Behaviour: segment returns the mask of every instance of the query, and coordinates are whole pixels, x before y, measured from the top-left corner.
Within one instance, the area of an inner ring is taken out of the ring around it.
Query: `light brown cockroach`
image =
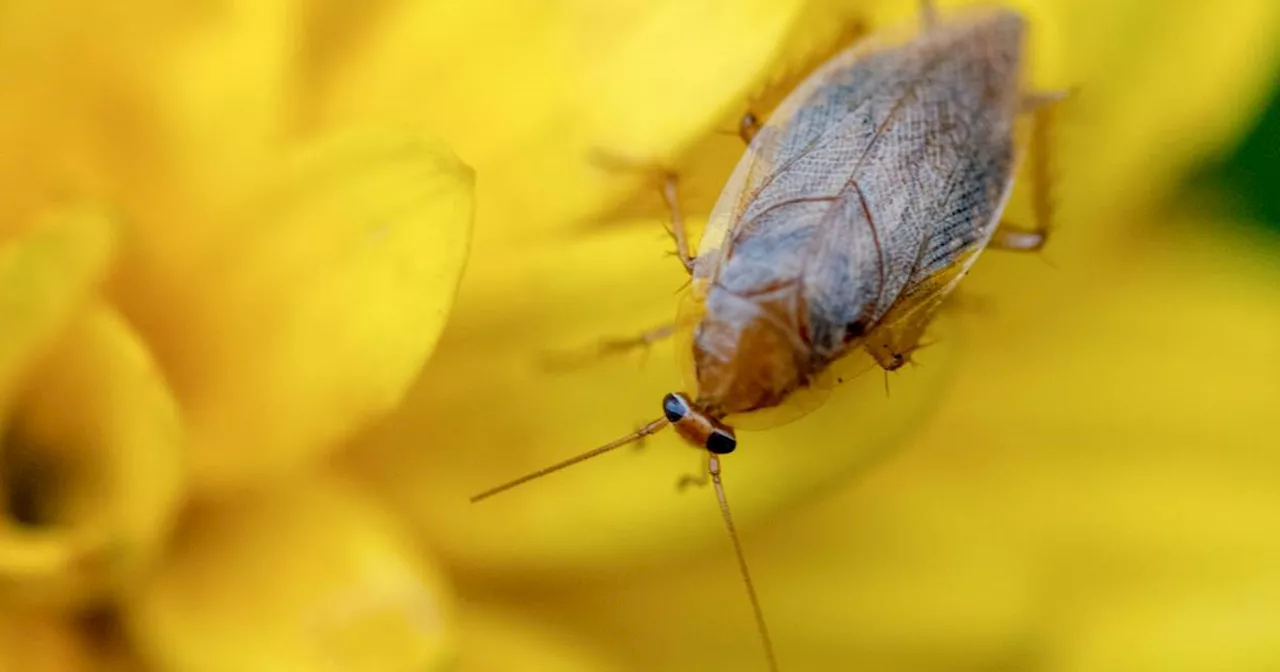
[[[711,214],[697,254],[693,257],[676,202],[674,179],[668,180],[664,194],[671,209],[677,250],[693,280],[683,321],[692,325],[690,348],[695,389],[664,396],[662,417],[611,443],[477,495],[474,502],[671,427],[707,456],[707,469],[732,540],[771,668],[778,668],[721,483],[721,456],[736,449],[734,417],[780,406],[852,352],[865,349],[886,372],[906,364],[938,309],[986,247],[1039,250],[1047,232],[1048,209],[1043,166],[1035,171],[1037,231],[1002,226],[1000,218],[1013,183],[1017,158],[1014,122],[1061,96],[1027,93],[1022,84],[1024,17],[1006,8],[975,11],[939,21],[932,2],[925,0],[919,33],[905,40],[878,34],[861,39],[817,68],[786,97],[761,127],[756,110],[744,117],[740,131],[750,143]],[[674,331],[666,326],[632,341],[639,345]],[[1043,143],[1042,120],[1038,118],[1032,144]]]

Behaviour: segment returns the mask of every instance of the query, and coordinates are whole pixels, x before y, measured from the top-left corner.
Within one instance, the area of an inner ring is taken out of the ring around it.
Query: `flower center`
[[[19,428],[11,424],[0,436],[0,491],[5,513],[8,519],[25,528],[47,528],[66,522],[66,504],[65,491],[66,465],[53,453],[34,441]]]

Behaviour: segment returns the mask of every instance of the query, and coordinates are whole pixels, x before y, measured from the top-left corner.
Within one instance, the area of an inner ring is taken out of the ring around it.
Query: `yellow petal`
[[[380,19],[381,30],[365,39],[366,47],[333,73],[318,107],[321,126],[359,121],[394,122],[439,133],[484,178],[478,243],[516,245],[549,232],[567,232],[587,218],[598,216],[603,204],[633,188],[638,180],[604,170],[591,159],[599,151],[643,161],[667,161],[709,131],[730,110],[743,110],[748,92],[801,4],[795,0],[718,0],[694,3],[672,0],[598,3],[590,0],[561,0],[533,5],[500,0],[460,4],[401,2]]]
[[[742,541],[782,670],[872,669],[925,670],[981,669],[1015,657],[1031,631],[1036,613],[1034,572],[1011,539],[965,496],[969,493],[948,483],[945,472],[911,454],[900,454],[867,477],[814,504],[791,511],[744,533]],[[637,669],[688,671],[715,669],[764,670],[766,661],[729,542],[722,532],[710,552],[679,557],[658,573],[617,570],[597,579],[527,589],[526,601],[543,605],[548,619],[561,619],[632,659]]]
[[[114,310],[96,304],[79,317],[35,369],[6,422],[0,486],[9,508],[0,535],[0,574],[13,583],[8,592],[39,602],[81,601],[127,585],[146,569],[176,512],[184,474],[178,410],[163,379],[140,340]]]
[[[1037,552],[1061,557],[1083,575],[1111,576],[1092,563],[1108,564],[1103,558],[1081,559],[1073,554],[1093,556],[1103,547],[1121,573],[1160,558],[1193,561],[1217,555],[1227,564],[1280,552],[1272,541],[1280,532],[1265,512],[1278,498],[1266,475],[1277,464],[1274,452],[1266,449],[1280,382],[1272,373],[1280,368],[1280,312],[1269,290],[1280,280],[1274,243],[1225,231],[1215,235],[1189,227],[1209,229],[1212,223],[1199,219],[1165,221],[1177,234],[1136,241],[1087,267],[1077,266],[1041,284],[1042,300],[1018,299],[1019,308],[990,321],[990,337],[966,365],[965,384],[920,440],[928,446],[949,446],[961,461],[983,454],[990,468],[975,469],[966,476],[999,513],[1024,532]],[[1001,274],[974,275],[975,282],[1011,287],[1026,283],[1031,269],[1006,267]],[[998,406],[998,421],[989,414]]]
[[[1216,5],[1187,0],[1134,2],[1027,0],[1029,6],[1043,5],[1052,23],[1041,24],[1060,48],[1061,70],[1049,85],[1079,86],[1079,98],[1062,117],[1059,147],[1064,184],[1059,198],[1094,203],[1096,208],[1080,212],[1080,226],[1089,226],[1094,214],[1109,208],[1123,208],[1165,196],[1177,187],[1187,169],[1229,144],[1261,109],[1273,81],[1278,56],[1272,46],[1280,32],[1280,4],[1266,0],[1242,0]]]
[[[175,539],[172,553],[149,582],[125,606],[130,635],[153,664],[172,672],[308,670],[389,671],[430,669],[449,652],[451,623],[440,577],[399,525],[362,492],[331,476],[321,475],[242,494],[237,499],[198,507]]]
[[[608,672],[625,668],[610,660],[583,638],[550,626],[537,618],[491,607],[470,605],[459,616],[459,638],[457,658],[449,669],[455,672],[490,672],[496,670],[519,670],[523,672]]]
[[[105,274],[112,257],[114,234],[113,225],[99,213],[87,209],[68,208],[45,211],[30,222],[28,233],[0,244],[0,395],[0,407],[11,402],[22,377],[51,346],[53,341],[75,313],[87,300]]]
[[[125,69],[135,102],[125,120],[137,129],[135,141],[111,146],[106,160],[115,199],[130,212],[131,233],[119,282],[131,313],[140,316],[145,331],[150,331],[153,310],[183,298],[181,291],[191,267],[206,262],[208,255],[258,222],[236,217],[236,210],[277,166],[277,158],[291,145],[295,86],[293,66],[297,48],[298,3],[215,0],[206,6],[152,10],[147,16],[167,19],[158,27],[166,39],[153,39],[143,48],[117,48],[132,57]]]
[[[88,177],[102,171],[103,149],[115,141],[145,155],[132,123],[127,123],[128,93],[117,76],[127,48],[149,41],[141,38],[151,23],[144,11],[119,21],[141,3],[130,3],[130,9],[76,0],[8,3],[0,10],[0,86],[6,93],[6,103],[0,111],[0,143],[7,149],[0,158],[0,179],[7,186],[0,195],[0,231],[8,231],[53,199],[82,198],[89,201],[105,180]],[[108,123],[114,132],[110,140],[101,132]]]
[[[1236,573],[1226,576],[1205,577],[1202,572],[1163,577],[1159,585],[1145,585],[1141,594],[1121,587],[1112,595],[1098,596],[1091,608],[1071,617],[1060,636],[1049,641],[1049,650],[1060,654],[1047,669],[1059,672],[1108,669],[1157,670],[1176,672],[1220,669],[1247,672],[1272,670],[1280,663],[1280,627],[1272,616],[1271,606],[1280,598],[1280,578],[1274,570],[1261,574]]]
[[[98,669],[91,658],[90,649],[70,624],[50,614],[9,610],[0,615],[0,669],[30,672],[85,672]]]
[[[200,487],[226,485],[283,471],[305,459],[326,452],[357,429],[394,406],[431,351],[451,305],[466,254],[470,228],[472,174],[441,145],[421,138],[369,133],[334,137],[299,154],[250,211],[252,235],[223,249],[210,264],[194,273],[186,304],[167,307],[171,330],[166,337],[174,377],[189,409],[194,474]]]
[[[293,53],[294,3],[263,3],[217,0],[197,6],[148,1],[107,5],[83,0],[7,3],[0,25],[0,83],[12,97],[0,115],[0,136],[8,150],[0,161],[0,173],[10,187],[0,198],[0,210],[23,212],[51,198],[77,197],[106,199],[130,213],[126,223],[142,240],[131,236],[129,254],[139,254],[139,261],[180,269],[209,237],[209,229],[220,220],[214,212],[239,185],[247,184],[276,148],[270,143],[284,135],[285,104],[291,92],[288,63]]]

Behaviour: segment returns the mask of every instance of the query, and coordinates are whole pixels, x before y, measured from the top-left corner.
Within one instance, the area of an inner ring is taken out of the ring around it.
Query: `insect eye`
[[[849,323],[845,327],[845,340],[848,341],[863,336],[865,333],[865,323],[860,319]]]
[[[708,437],[706,443],[706,448],[711,452],[717,454],[725,454],[733,452],[736,447],[736,439],[732,434],[716,428]]]
[[[688,408],[684,401],[674,394],[669,393],[663,399],[663,412],[668,421],[672,423],[676,423],[684,419],[688,413]]]

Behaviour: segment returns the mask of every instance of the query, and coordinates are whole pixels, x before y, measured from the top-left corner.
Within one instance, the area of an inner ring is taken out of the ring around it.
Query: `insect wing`
[[[1012,179],[1011,130],[1019,88],[1017,79],[1022,21],[1016,13],[996,10],[954,22],[912,41],[881,33],[846,50],[816,71],[785,99],[745,152],[712,212],[699,249],[694,279],[705,283],[715,281],[746,221],[759,225],[760,214],[806,198],[841,198],[851,203],[850,187],[862,183],[871,213],[893,235],[917,229],[912,257],[896,260],[898,281],[883,298],[890,301],[913,280],[928,277],[988,238]],[[888,242],[886,246],[899,252],[905,245]],[[925,228],[938,228],[936,237]]]

